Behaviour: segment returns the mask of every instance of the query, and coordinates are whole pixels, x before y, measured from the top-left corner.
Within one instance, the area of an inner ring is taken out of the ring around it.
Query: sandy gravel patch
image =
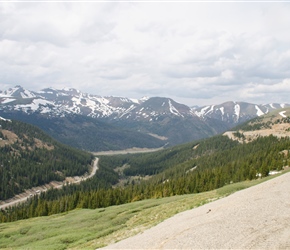
[[[229,196],[205,205],[179,214],[142,233],[109,246],[103,249],[290,249],[290,173],[285,174],[258,185],[235,193]]]

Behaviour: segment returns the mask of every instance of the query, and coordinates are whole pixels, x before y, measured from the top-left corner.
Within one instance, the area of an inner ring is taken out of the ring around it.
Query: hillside
[[[120,150],[134,147],[145,148],[158,148],[163,146],[166,144],[166,140],[161,140],[155,137],[134,130],[124,129],[118,127],[93,118],[74,114],[70,114],[63,117],[53,116],[45,116],[35,113],[29,115],[25,113],[17,111],[17,112],[4,113],[0,111],[0,116],[1,114],[11,119],[19,120],[33,125],[38,127],[60,142],[79,149],[93,152],[111,150]]]
[[[1,224],[0,239],[0,248],[3,249],[71,249],[93,249],[100,248],[121,240],[139,234],[152,227],[162,222],[166,223],[166,219],[175,216],[183,219],[181,212],[189,210],[191,219],[195,218],[192,214],[197,208],[201,212],[197,218],[212,219],[217,212],[223,212],[226,206],[228,212],[230,208],[227,202],[221,210],[214,209],[212,201],[216,200],[222,203],[224,199],[220,199],[229,195],[239,190],[244,189],[268,180],[274,177],[267,177],[265,178],[228,185],[220,189],[204,193],[175,196],[165,198],[145,200],[122,205],[96,209],[78,209],[69,212],[51,216],[44,216],[36,218]],[[271,196],[263,200],[273,205],[275,210],[263,209],[257,212],[261,221],[256,224],[243,224],[249,226],[249,231],[242,231],[246,234],[247,232],[254,233],[251,228],[263,226],[263,230],[256,230],[255,233],[250,235],[256,237],[265,235],[265,228],[269,230],[269,224],[276,220],[271,220],[264,226],[266,216],[263,217],[265,210],[273,216],[277,214],[282,215],[276,205],[275,207],[276,202],[271,202],[273,198],[278,198],[282,195],[286,195],[285,190],[280,190],[278,195],[270,195],[272,191],[272,187],[270,190],[264,189],[260,192]],[[239,208],[244,206],[250,200],[248,199],[241,204],[236,202],[237,208],[232,212],[235,214],[229,214],[225,212],[223,216],[227,218],[222,222],[230,222],[233,218],[236,226],[238,226],[236,218]],[[160,229],[154,237],[169,232],[170,228],[183,224],[190,220],[187,218],[180,221],[176,221],[165,228],[161,233]],[[219,229],[214,233],[218,233],[225,228],[221,226],[226,224],[218,222]],[[252,202],[263,201],[260,196],[252,200]],[[209,235],[206,232],[199,236],[203,239],[204,235],[208,240]],[[286,208],[283,214],[289,217],[289,213]],[[273,180],[276,184],[281,183],[275,177]],[[238,232],[229,227],[231,234]],[[237,244],[248,242],[244,239],[243,242],[236,241]],[[275,223],[272,228],[282,225]],[[247,191],[253,194],[251,187]],[[206,213],[212,208],[212,214]],[[217,240],[221,239],[221,236],[213,238]],[[273,243],[279,243],[279,241],[273,239]],[[281,235],[276,235],[277,238],[281,239]],[[129,249],[128,245],[122,249]],[[261,240],[264,243],[270,241]],[[208,225],[203,222],[203,226]],[[289,228],[286,224],[284,228]],[[215,216],[217,221],[219,217]],[[207,207],[202,205],[207,204]],[[279,202],[283,201],[281,198]]]
[[[216,200],[203,206],[178,214],[147,230],[143,233],[108,246],[101,249],[289,249],[290,245],[289,232],[290,234],[290,224],[289,205],[288,201],[290,197],[289,192],[284,192],[290,188],[290,172],[281,176],[245,190],[240,191],[222,199]]]
[[[234,131],[229,131],[224,134],[233,140],[237,140],[241,143],[248,143],[260,137],[266,137],[271,135],[279,138],[284,137],[290,137],[290,108],[282,108],[284,109],[279,109],[268,114],[254,119],[247,123],[236,127]]]
[[[91,154],[77,150],[61,144],[45,134],[38,128],[28,124],[13,120],[8,120],[1,117],[0,122],[0,174],[1,178],[0,193],[0,200],[5,200],[29,188],[42,185],[54,181],[62,181],[68,176],[73,176],[82,175],[88,171],[93,159]]]

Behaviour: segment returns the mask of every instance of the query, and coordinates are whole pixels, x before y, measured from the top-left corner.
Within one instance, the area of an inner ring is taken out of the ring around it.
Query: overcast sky
[[[218,104],[229,100],[256,103],[264,103],[277,102],[290,103],[290,3],[209,2],[205,3],[193,2],[141,2],[95,2],[79,3],[66,2],[18,3],[0,2],[0,91],[19,85],[30,90],[39,90],[45,87],[63,88],[72,87],[87,93],[105,96],[121,96],[135,98],[158,96],[170,97],[179,102],[189,105],[199,105]]]

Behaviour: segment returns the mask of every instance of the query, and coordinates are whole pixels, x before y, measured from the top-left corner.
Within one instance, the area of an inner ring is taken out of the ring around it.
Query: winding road
[[[0,201],[0,209],[4,209],[10,206],[13,206],[26,201],[29,197],[31,197],[35,195],[39,195],[41,192],[45,192],[51,188],[57,188],[57,189],[61,188],[69,183],[70,184],[78,184],[81,182],[93,177],[98,169],[98,165],[99,159],[100,158],[96,157],[92,165],[93,165],[92,170],[90,174],[86,174],[82,176],[66,177],[66,179],[65,180],[61,182],[53,181],[47,184],[29,189],[22,193],[17,195],[10,199],[4,201]]]

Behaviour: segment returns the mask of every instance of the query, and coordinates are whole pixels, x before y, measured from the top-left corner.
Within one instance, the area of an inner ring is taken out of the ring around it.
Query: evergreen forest
[[[0,120],[0,184],[0,200],[5,200],[14,196],[22,192],[26,189],[46,184],[52,181],[63,181],[68,176],[73,176],[82,175],[88,172],[93,159],[92,155],[86,152],[75,149],[61,144],[48,136],[39,129],[31,125],[13,120]]]
[[[288,137],[280,138],[272,136],[258,138],[249,143],[239,143],[230,139],[226,136],[221,135],[166,149],[153,153],[110,156],[101,156],[99,162],[99,169],[94,177],[78,185],[67,185],[60,190],[52,189],[38,196],[31,197],[26,203],[0,211],[0,222],[6,222],[40,216],[48,216],[53,214],[66,212],[78,208],[85,208],[92,209],[116,205],[152,198],[157,198],[208,191],[233,183],[267,176],[271,170],[280,170],[285,166],[289,165],[289,157],[290,141]]]

